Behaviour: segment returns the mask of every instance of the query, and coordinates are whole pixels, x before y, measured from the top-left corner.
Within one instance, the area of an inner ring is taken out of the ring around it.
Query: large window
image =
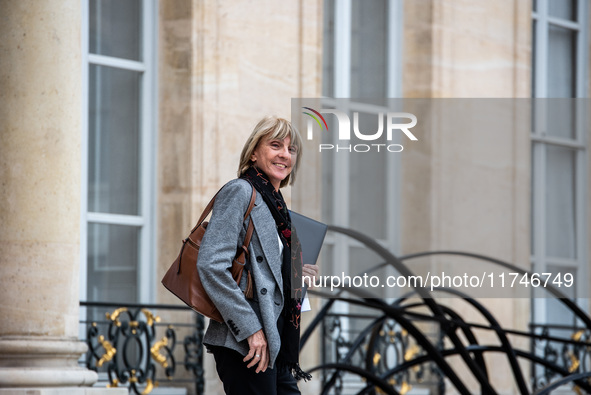
[[[532,253],[533,271],[538,272],[572,273],[578,279],[587,277],[586,247],[588,243],[585,223],[586,201],[586,181],[588,177],[586,162],[587,127],[585,127],[586,108],[571,99],[587,97],[587,21],[588,17],[587,0],[538,0],[533,2],[533,58],[532,97],[548,99],[538,100],[533,114],[532,143]],[[555,300],[537,299],[534,306],[534,318],[536,322],[552,324],[575,324],[575,319]],[[585,281],[578,281],[579,287],[571,290],[570,297],[588,297],[588,288],[579,286]]]
[[[154,264],[153,236],[155,133],[155,62],[156,2],[151,0],[83,0],[85,72],[84,85],[86,99],[83,138],[83,216],[81,240],[82,254],[80,299],[90,301],[123,302],[149,302],[152,295]]]
[[[348,113],[353,122],[353,112],[360,113],[360,122],[370,130],[376,126],[379,112],[384,112],[385,98],[401,97],[401,74],[402,0],[324,0],[323,97],[328,98],[350,98],[346,108],[338,108]],[[357,230],[368,235],[395,253],[399,252],[399,189],[398,155],[380,153],[322,152],[322,208],[323,222]],[[322,270],[336,274],[343,272],[351,276],[363,272],[381,262],[378,256],[366,249],[356,240],[334,233],[328,233],[323,249],[323,265],[331,266],[331,270]],[[363,320],[345,320],[341,322],[344,336],[354,335]],[[343,313],[362,313],[358,307],[338,304],[333,307]],[[323,135],[323,143],[338,144],[336,133],[328,134]],[[337,130],[332,116],[326,116],[330,130]],[[348,386],[362,385],[356,378]],[[323,105],[331,105],[331,100],[323,100]],[[326,350],[329,355],[334,355],[335,350]],[[369,101],[379,105],[367,105]]]
[[[323,96],[331,98],[352,98],[350,105],[345,111],[358,111],[365,114],[365,125],[369,119],[377,119],[377,115],[383,108],[356,103],[357,99],[382,99],[401,96],[401,72],[402,2],[398,0],[378,0],[369,2],[358,0],[347,0],[343,1],[325,0],[324,5],[324,23]],[[398,155],[342,153],[323,153],[322,161],[323,177],[323,215],[326,222],[345,227],[352,227],[378,240],[394,252],[398,250],[398,230],[396,225],[399,221],[397,192],[399,175],[397,163]],[[329,262],[337,262],[351,274],[364,270],[359,262],[375,262],[375,257],[369,257],[359,244],[348,238],[330,234],[326,240]],[[336,138],[336,134],[323,134],[325,139]],[[376,182],[377,178],[385,182]]]

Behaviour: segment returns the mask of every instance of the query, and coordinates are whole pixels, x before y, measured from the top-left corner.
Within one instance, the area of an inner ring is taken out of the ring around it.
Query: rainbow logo
[[[302,108],[310,111],[317,115],[322,121],[323,122],[326,129],[328,132],[328,128],[327,123],[323,116],[317,111],[309,107],[302,107]],[[320,120],[314,115],[308,112],[304,111],[303,114],[305,114],[309,116],[315,120],[318,124],[320,127],[322,131],[324,128],[320,122]]]

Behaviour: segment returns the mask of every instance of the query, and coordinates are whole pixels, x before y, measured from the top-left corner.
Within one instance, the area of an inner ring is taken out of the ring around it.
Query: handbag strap
[[[216,197],[223,187],[212,197],[212,198],[204,210],[196,225],[191,231],[188,237],[183,240],[183,244],[179,256],[182,257],[184,248],[193,233],[203,222],[213,208]],[[245,260],[242,256],[249,256],[248,248],[253,232],[253,223],[251,218],[250,220],[242,247],[238,251],[235,259],[242,260],[241,264],[245,265]],[[244,221],[248,218],[254,206],[256,198],[256,191],[253,184],[249,182],[252,188],[251,198],[246,212],[244,216]],[[181,268],[181,259],[179,259],[179,263],[177,271],[179,275]]]
[[[223,187],[212,197],[212,198],[205,208],[195,226],[190,233],[192,233],[202,224],[205,219],[209,215],[213,208],[215,200],[217,196]],[[244,216],[244,220],[246,220],[250,214],[253,208],[256,197],[256,191],[253,185],[251,183],[252,190],[250,202],[246,212]],[[252,234],[252,230],[250,233]],[[250,237],[249,240],[250,243]]]
[[[249,255],[248,248],[253,232],[254,227],[253,226],[252,217],[249,221],[249,223],[246,234],[244,240],[242,248],[246,255],[247,256]],[[251,202],[253,202],[253,199],[251,199]],[[253,197],[255,196],[253,193]],[[251,210],[247,211],[248,212]]]
[[[252,218],[250,218],[246,234],[244,240],[242,248],[247,257],[249,255],[248,248],[253,232],[254,228]],[[251,183],[252,189],[251,199],[247,210],[245,214],[244,220],[246,220],[250,214],[254,205],[256,197],[256,191],[253,185]]]

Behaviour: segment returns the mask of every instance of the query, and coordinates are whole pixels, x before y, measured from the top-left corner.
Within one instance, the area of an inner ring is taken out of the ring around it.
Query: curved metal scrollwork
[[[176,378],[177,362],[174,355],[177,343],[177,329],[173,324],[159,325],[161,319],[143,305],[130,305],[126,307],[118,307],[104,315],[108,321],[99,323],[93,322],[88,326],[86,340],[88,347],[86,358],[86,368],[107,373],[109,387],[126,386],[132,394],[149,394],[160,383],[156,371],[163,372],[167,382],[174,381],[182,385],[191,382],[195,384],[195,394],[202,394],[204,385],[202,359],[203,317],[197,318],[197,325],[179,324],[180,327],[195,329],[183,339],[183,343],[186,353],[184,363],[186,370],[193,373],[193,379]],[[103,308],[112,305],[105,303],[94,303],[82,302],[82,306]],[[160,309],[180,310],[185,308],[178,306],[151,305]],[[157,337],[157,326],[167,328]],[[191,316],[195,315],[191,310],[186,309]],[[99,327],[104,329],[104,333],[100,333]]]
[[[92,357],[99,357],[98,347],[103,348],[104,352],[95,363],[98,368],[106,363],[107,371],[111,385],[115,386],[129,384],[130,390],[137,394],[149,394],[157,384],[155,377],[155,366],[152,358],[148,358],[146,351],[152,348],[152,355],[157,354],[157,361],[168,366],[170,358],[156,352],[168,344],[168,338],[166,337],[152,346],[155,340],[155,332],[154,323],[161,319],[146,309],[140,309],[133,312],[127,308],[123,307],[106,314],[106,318],[110,321],[108,328],[106,341],[103,335],[99,335],[97,344],[94,340],[98,333],[96,324],[92,325],[87,335],[90,352],[90,360],[87,358],[87,364],[92,369]],[[174,366],[174,360],[171,361]]]
[[[591,372],[591,330],[584,328],[578,328],[556,325],[531,325],[533,333],[539,336],[532,340],[533,350],[545,360],[555,365],[563,367],[571,376],[579,372]],[[533,386],[537,389],[553,386],[553,381],[562,380],[563,375],[548,367],[532,369]],[[557,336],[556,332],[563,333],[571,333],[570,338],[565,336]],[[587,381],[591,384],[591,380]]]
[[[391,303],[354,288],[346,288],[347,293],[329,294],[313,290],[308,292],[326,298],[326,302],[302,336],[302,347],[318,327],[322,329],[323,363],[307,371],[323,371],[322,394],[341,394],[345,389],[360,394],[391,393],[404,394],[413,386],[421,386],[433,393],[445,394],[446,385],[453,386],[457,393],[469,395],[474,392],[474,385],[468,385],[467,375],[479,385],[478,394],[497,394],[496,385],[490,378],[490,362],[485,356],[492,353],[502,355],[512,373],[515,386],[521,395],[546,394],[560,385],[571,384],[576,393],[591,393],[591,317],[557,289],[548,286],[547,290],[583,325],[578,328],[567,327],[535,326],[529,331],[504,328],[483,304],[455,289],[435,288],[435,292],[456,295],[474,311],[468,320],[460,314],[457,305],[441,304],[434,293],[425,288],[416,288],[407,295]],[[434,254],[463,256],[487,262],[516,273],[529,273],[516,266],[493,258],[475,254],[452,251],[425,252],[401,257],[396,257],[372,239],[353,230],[330,226],[329,230],[354,238],[385,260],[373,269],[390,266],[403,276],[414,276],[405,261]],[[360,316],[345,314],[333,308],[336,302],[358,307],[353,310],[367,312],[363,326]],[[532,347],[529,351],[514,347],[514,337],[530,338]],[[524,373],[520,360],[531,362],[532,374]],[[450,360],[450,356],[462,361],[462,374]],[[482,331],[491,333],[496,340],[490,345],[490,336],[480,340]],[[346,377],[357,377],[356,381],[346,388]],[[428,335],[424,325],[435,327],[434,334]],[[355,331],[347,331],[354,323]]]
[[[357,289],[348,289],[348,294],[328,295],[312,290],[308,291],[328,298],[301,337],[302,348],[315,330],[322,330],[322,364],[305,371],[322,371],[322,394],[338,394],[355,391],[359,394],[404,394],[414,387],[423,387],[433,393],[444,394],[449,386],[457,393],[467,395],[472,393],[497,394],[496,385],[490,378],[490,361],[486,356],[492,354],[500,355],[510,369],[515,386],[521,395],[548,394],[560,385],[571,385],[576,393],[591,393],[591,317],[558,290],[548,287],[548,291],[577,319],[579,327],[532,325],[529,331],[505,328],[482,303],[454,289],[436,288],[436,293],[457,295],[473,312],[469,320],[461,314],[457,304],[444,304],[427,288],[416,288],[400,299],[390,302],[370,296]],[[192,373],[197,395],[204,391],[203,366],[203,317],[198,315],[193,332],[183,338],[184,359],[174,359],[178,330],[168,325],[164,335],[156,336],[157,317],[141,305],[122,307],[103,303],[113,309],[108,315],[107,330],[102,334],[96,322],[88,326],[87,333],[88,350],[86,361],[88,368],[107,372],[111,385],[127,385],[134,394],[149,393],[157,384],[156,371],[165,371],[166,381],[175,377],[177,363]],[[426,252],[398,257],[370,238],[350,229],[328,227],[332,230],[356,239],[383,259],[376,267],[392,266],[401,276],[414,276],[406,263],[415,258],[436,255],[460,256],[476,259],[519,273],[528,273],[517,266],[482,255],[451,251]],[[334,308],[336,302],[344,303],[368,314],[345,314]],[[514,337],[530,339],[530,350],[514,347]],[[523,371],[523,360],[532,366],[530,374]],[[478,336],[484,332],[491,334],[483,340]],[[81,303],[95,308],[101,304]],[[167,306],[178,310],[185,307]],[[151,305],[159,310],[163,305]],[[460,360],[461,372],[457,367]]]
[[[192,371],[194,376],[199,379],[196,383],[196,389],[198,394],[204,393],[204,383],[203,376],[204,378],[203,359],[203,348],[202,344],[204,328],[204,317],[198,314],[197,319],[197,329],[192,336],[187,336],[184,340],[185,360],[184,362],[186,369]]]
[[[167,378],[172,379],[175,373],[176,363],[172,352],[176,345],[176,334],[173,327],[169,326],[161,340],[157,341],[150,349],[150,353],[153,359],[163,367]]]

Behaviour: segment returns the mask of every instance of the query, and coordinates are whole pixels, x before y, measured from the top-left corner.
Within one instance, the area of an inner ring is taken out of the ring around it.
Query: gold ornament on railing
[[[404,357],[404,360],[407,361],[411,360],[415,355],[417,355],[420,350],[421,349],[417,346],[419,345],[414,344],[406,350]]]
[[[401,395],[405,395],[406,393],[412,389],[412,385],[405,381],[403,381],[403,382],[399,391],[399,392]]]
[[[144,308],[145,309],[141,309],[142,312],[145,316],[147,321],[147,325],[150,326],[152,326],[155,322],[157,323],[161,321],[161,319],[160,317],[155,315],[150,311],[149,310]]]
[[[378,366],[379,362],[381,359],[381,354],[378,352],[377,352],[374,354],[373,361],[374,366]]]
[[[101,367],[105,362],[108,362],[112,360],[115,355],[117,351],[115,347],[107,340],[105,339],[103,335],[100,335],[98,339],[98,340],[101,345],[105,350],[105,354],[96,362],[97,367]]]
[[[142,395],[146,395],[152,392],[153,389],[158,386],[158,383],[156,382],[152,382],[152,380],[148,378],[146,381],[146,386],[144,390],[142,391]]]
[[[573,340],[578,342],[580,341],[583,334],[584,334],[584,330],[580,330],[576,332],[570,337],[573,339]]]
[[[121,323],[118,319],[119,315],[121,315],[121,313],[129,311],[128,310],[128,309],[124,307],[115,310],[111,313],[106,313],[105,315],[107,319],[112,321],[117,327],[121,327]]]
[[[580,363],[579,359],[571,352],[570,351],[568,356],[570,360],[570,362],[569,373],[573,373],[577,371],[579,367]]]
[[[105,386],[108,388],[117,388],[119,383],[119,380],[115,378],[110,383]]]
[[[152,346],[150,350],[152,358],[157,362],[164,368],[168,368],[167,357],[159,353],[159,350],[163,347],[167,346],[168,344],[168,340],[165,336],[162,339],[158,341]]]

